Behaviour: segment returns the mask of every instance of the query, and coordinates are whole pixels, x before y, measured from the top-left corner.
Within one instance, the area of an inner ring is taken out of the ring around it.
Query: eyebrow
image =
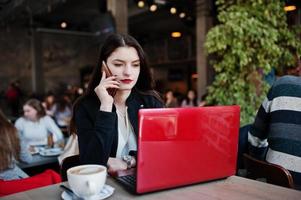
[[[112,60],[115,61],[122,62],[126,62],[124,60],[116,59]],[[134,62],[140,62],[140,59],[135,60],[131,62],[133,63]]]

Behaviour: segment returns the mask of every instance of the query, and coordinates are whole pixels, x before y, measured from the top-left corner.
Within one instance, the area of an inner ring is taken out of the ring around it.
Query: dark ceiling
[[[89,32],[94,32],[102,28],[100,24],[105,24],[103,26],[112,25],[112,21],[107,17],[106,0],[20,0],[0,0],[0,28],[13,24],[29,28],[34,27],[54,29],[60,29],[60,24],[63,20],[68,23],[66,30]],[[195,0],[145,0],[146,6],[142,9],[138,8],[137,4],[137,0],[128,0],[129,28],[129,33],[142,37],[156,37],[165,36],[172,31],[193,32],[195,25]],[[187,12],[185,19],[180,19],[178,15],[173,15],[169,13],[170,6],[176,6],[178,10]],[[150,12],[147,7],[154,2],[158,5],[158,10],[155,12]]]
[[[27,28],[37,27],[35,28],[60,29],[60,23],[64,21],[69,25],[64,30],[94,33],[103,29],[112,29],[114,25],[113,19],[107,11],[106,4],[106,0],[0,0],[0,29],[12,25]],[[129,33],[137,37],[145,39],[162,38],[168,37],[172,31],[180,31],[185,34],[195,35],[195,11],[196,9],[195,0],[144,0],[145,4],[144,8],[138,8],[137,4],[138,0],[128,0],[128,13]],[[171,6],[175,6],[180,11],[184,11],[187,15],[184,19],[180,19],[178,15],[174,15],[170,14],[169,10]],[[300,8],[301,6],[301,0],[282,0],[288,5],[293,4]],[[147,7],[155,2],[158,6],[158,10],[151,13]]]

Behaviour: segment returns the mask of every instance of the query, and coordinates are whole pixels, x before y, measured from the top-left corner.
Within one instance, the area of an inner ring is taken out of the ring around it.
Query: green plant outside
[[[211,63],[216,73],[215,80],[208,88],[208,95],[206,100],[209,104],[218,105],[241,105],[241,125],[252,123],[258,109],[269,87],[262,77],[274,68],[278,71],[288,67],[294,66],[301,51],[301,44],[295,31],[289,29],[284,8],[284,2],[277,0],[271,0],[267,1],[261,0],[216,0],[219,12],[218,17],[220,24],[210,29],[206,37],[205,47],[208,54],[212,56]]]

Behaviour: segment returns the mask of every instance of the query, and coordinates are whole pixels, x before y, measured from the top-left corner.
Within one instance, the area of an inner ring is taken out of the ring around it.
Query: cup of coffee
[[[85,199],[93,199],[94,196],[98,195],[101,191],[105,183],[107,174],[107,169],[105,166],[99,165],[82,165],[74,167],[73,167],[67,170],[67,175],[68,183],[73,192],[80,197],[84,198]]]

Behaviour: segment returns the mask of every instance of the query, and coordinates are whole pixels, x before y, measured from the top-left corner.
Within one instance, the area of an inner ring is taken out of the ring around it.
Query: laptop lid
[[[215,106],[213,107],[177,108],[149,109],[141,109],[139,112],[139,125],[137,171],[137,182],[136,193],[143,193],[190,184],[222,178],[230,176],[235,174],[237,157],[240,110],[239,106]]]

